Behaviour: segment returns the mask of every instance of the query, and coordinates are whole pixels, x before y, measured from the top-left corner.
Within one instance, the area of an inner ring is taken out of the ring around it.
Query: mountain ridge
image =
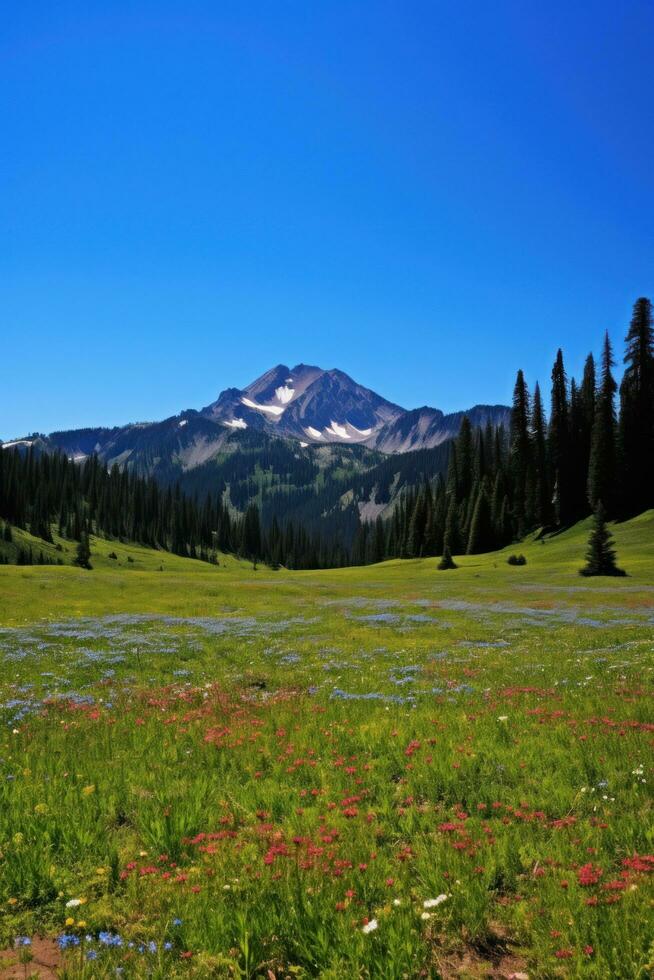
[[[108,466],[115,463],[149,473],[165,460],[185,471],[205,463],[221,452],[229,452],[248,430],[267,437],[289,440],[303,449],[331,445],[356,446],[390,455],[423,449],[433,449],[456,435],[464,414],[468,414],[474,426],[508,424],[510,409],[502,405],[476,405],[466,411],[445,414],[439,409],[428,406],[407,410],[357,382],[339,368],[327,369],[301,362],[291,368],[280,362],[243,388],[229,387],[220,392],[216,400],[200,410],[188,409],[160,421],[129,423],[123,426],[103,426],[54,431],[47,436],[27,437],[3,443],[4,447],[38,445],[66,452],[73,459],[79,460],[96,452]]]
[[[233,429],[254,428],[309,444],[343,443],[360,444],[372,449],[392,453],[424,448],[433,448],[456,434],[465,411],[446,414],[428,406],[408,410],[360,384],[338,368],[325,369],[300,362],[291,369],[285,364],[278,364],[242,389],[226,388],[215,401],[201,410],[200,414]],[[508,421],[508,407],[501,405],[475,405],[466,412],[475,416],[474,424],[501,424]]]

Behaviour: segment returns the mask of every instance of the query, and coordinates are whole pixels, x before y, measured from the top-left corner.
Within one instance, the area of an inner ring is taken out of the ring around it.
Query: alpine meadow
[[[34,965],[72,977],[133,976],[405,977],[646,976],[654,967],[651,926],[654,884],[651,780],[654,595],[653,424],[651,307],[639,299],[627,338],[627,360],[617,417],[610,345],[606,338],[598,382],[589,356],[581,385],[567,384],[560,351],[552,372],[552,408],[547,427],[538,387],[532,400],[519,372],[509,427],[473,429],[465,415],[442,476],[426,474],[397,495],[388,517],[360,523],[347,569],[299,571],[292,568],[324,563],[326,551],[301,528],[262,526],[254,497],[240,520],[220,498],[204,502],[115,466],[107,472],[95,455],[81,462],[33,444],[3,449],[0,476],[4,566],[0,568],[3,738],[0,818],[3,962],[30,975]]]
[[[71,0],[59,5],[9,1],[0,42],[0,95],[4,142],[0,203],[6,241],[0,272],[0,980],[654,980],[654,370],[652,126],[654,7],[639,0],[575,4],[390,2],[233,4],[225,0]]]

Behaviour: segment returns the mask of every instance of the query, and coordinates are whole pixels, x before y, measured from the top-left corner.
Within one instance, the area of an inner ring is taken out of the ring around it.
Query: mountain
[[[292,368],[279,364],[243,389],[228,389],[213,403],[202,410],[201,414],[230,428],[244,430],[249,428],[300,441],[305,444],[356,443],[388,453],[435,447],[457,434],[464,411],[447,415],[436,409],[426,407],[408,411],[359,384],[342,371],[301,364]],[[508,421],[508,408],[498,406],[476,406],[467,412],[473,425],[500,424]]]
[[[339,369],[325,370],[315,366],[299,364],[292,368],[282,365],[276,366],[242,390],[229,389],[221,394],[217,401],[203,409],[201,414],[234,429],[252,428],[306,443],[360,443],[373,447],[377,434],[383,427],[401,416],[404,410],[356,382]]]
[[[3,445],[47,451],[61,450],[77,462],[96,453],[108,468],[115,464],[142,476],[154,476],[162,486],[176,484],[192,495],[218,494],[234,512],[242,512],[252,500],[259,505],[265,526],[273,519],[301,521],[304,527],[351,542],[360,519],[368,520],[390,512],[401,495],[425,477],[433,478],[446,471],[450,439],[458,433],[464,412],[449,414],[427,407],[408,411],[359,384],[342,371],[301,364],[291,368],[280,363],[243,389],[227,388],[215,401],[199,411],[190,409],[160,422],[61,431],[12,441]],[[467,412],[474,427],[509,425],[508,407],[478,405]]]
[[[427,407],[407,410],[359,384],[342,371],[301,364],[291,368],[280,363],[243,389],[227,388],[215,401],[199,411],[188,410],[161,422],[132,424],[114,428],[92,428],[51,433],[48,437],[27,437],[4,445],[28,446],[36,439],[45,447],[59,448],[77,460],[95,452],[109,464],[127,465],[147,472],[168,462],[185,471],[210,461],[217,453],[234,447],[233,435],[243,438],[246,432],[292,440],[298,446],[357,445],[388,454],[394,454],[437,447],[457,434],[463,415],[468,414],[473,426],[508,425],[510,409],[502,405],[477,405],[467,410],[446,415],[438,409]]]

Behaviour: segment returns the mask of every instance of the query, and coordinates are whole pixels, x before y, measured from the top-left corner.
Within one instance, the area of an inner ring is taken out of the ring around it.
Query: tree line
[[[0,451],[0,516],[3,520],[0,537],[5,544],[13,543],[12,527],[23,529],[45,542],[53,543],[53,533],[78,544],[76,561],[84,567],[91,565],[88,541],[92,535],[138,543],[186,557],[215,562],[220,552],[235,554],[250,561],[297,568],[318,567],[348,563],[349,553],[324,541],[320,535],[307,533],[303,527],[290,522],[281,528],[275,519],[266,534],[262,528],[258,508],[251,502],[242,515],[234,512],[224,503],[220,494],[209,494],[201,501],[182,492],[178,485],[162,487],[152,478],[144,477],[114,465],[108,471],[96,456],[90,456],[81,463],[73,462],[62,452],[48,453],[31,449],[26,451],[7,449]],[[22,564],[49,564],[53,559],[42,551],[21,547],[13,550],[16,562]]]
[[[539,384],[530,393],[522,371],[517,372],[509,428],[473,430],[466,416],[450,451],[447,474],[432,480],[427,473],[418,488],[409,489],[398,501],[390,518],[362,524],[354,541],[353,560],[356,564],[374,562],[389,558],[483,553],[505,546],[537,528],[549,530],[568,526],[596,511],[601,502],[605,519],[626,519],[654,506],[654,338],[651,301],[642,297],[636,301],[626,340],[623,375],[619,388],[614,377],[615,362],[609,336],[605,335],[598,372],[592,353],[587,356],[581,381],[566,376],[562,350],[558,350],[552,370],[549,419]]]

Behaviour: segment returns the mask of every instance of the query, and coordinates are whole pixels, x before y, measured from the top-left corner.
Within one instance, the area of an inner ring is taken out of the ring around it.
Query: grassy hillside
[[[654,808],[652,758],[654,671],[654,512],[613,528],[619,560],[630,576],[619,580],[580,578],[588,526],[489,555],[457,558],[460,569],[439,573],[434,559],[321,572],[274,572],[225,558],[218,567],[95,540],[92,572],[71,567],[0,567],[0,968],[35,949],[75,978],[138,977],[450,978],[455,977],[632,978],[652,972],[651,919],[654,896]],[[507,566],[510,551],[526,555],[526,567]],[[13,948],[17,936],[35,944]]]
[[[378,590],[387,586],[400,594],[463,596],[471,589],[493,592],[499,599],[512,595],[516,585],[523,591],[533,585],[559,584],[579,588],[582,584],[577,571],[582,567],[591,523],[591,518],[562,533],[539,539],[534,535],[518,545],[485,555],[455,557],[459,568],[451,572],[437,572],[438,559],[396,560],[372,566],[309,572],[273,571],[261,565],[255,572],[250,564],[229,556],[221,556],[219,567],[139,546],[91,538],[93,571],[89,572],[73,567],[0,566],[0,594],[8,600],[0,610],[0,622],[15,623],[34,618],[141,611],[172,613],[212,614],[219,599],[241,606],[244,597],[258,609],[281,609],[288,596],[311,596],[314,591],[334,590],[338,595],[357,590]],[[610,581],[610,588],[630,594],[638,585],[651,583],[654,567],[654,510],[630,521],[611,525],[619,560],[629,574],[625,581]],[[76,545],[55,536],[55,545],[48,545],[24,532],[14,531],[15,547],[32,545],[35,555],[41,547],[50,558],[73,562]],[[584,595],[590,603],[607,589],[606,579],[587,580]],[[526,567],[507,566],[508,555],[520,552],[528,559]],[[63,552],[56,552],[56,544],[61,544]],[[117,561],[107,557],[115,552]]]

